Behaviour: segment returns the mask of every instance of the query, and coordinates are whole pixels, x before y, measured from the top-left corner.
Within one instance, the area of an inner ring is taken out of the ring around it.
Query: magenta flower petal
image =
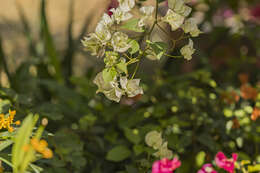
[[[232,158],[228,159],[224,154],[223,152],[218,152],[216,155],[215,160],[216,164],[218,167],[223,169],[230,173],[234,173],[235,165],[235,163],[238,157],[239,156],[235,153],[232,154]]]
[[[174,160],[169,160],[166,158],[163,159],[158,161],[156,161],[154,162],[152,168],[152,173],[173,173],[174,170],[181,166],[181,161],[180,161],[176,158],[172,159]]]
[[[210,164],[204,164],[203,167],[196,173],[217,173],[216,169],[215,171],[212,165]]]

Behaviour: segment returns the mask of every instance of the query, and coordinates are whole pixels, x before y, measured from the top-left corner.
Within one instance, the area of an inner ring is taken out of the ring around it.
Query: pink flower
[[[211,164],[204,164],[203,167],[196,173],[217,173],[216,169],[215,171]]]
[[[118,1],[116,0],[111,0],[111,1],[107,9],[107,12],[106,13],[110,16],[114,15],[113,14],[110,10],[113,8],[117,8],[119,5]]]
[[[225,9],[223,13],[224,18],[229,18],[233,16],[234,14],[234,12],[230,9]]]
[[[222,168],[230,173],[234,173],[235,165],[235,163],[238,157],[239,156],[235,153],[232,154],[232,158],[228,159],[224,154],[223,152],[219,152],[216,154],[215,161],[217,166],[221,168]]]
[[[258,4],[258,5],[254,7],[251,11],[251,15],[256,18],[260,18],[260,4]]]
[[[157,161],[153,163],[152,169],[152,173],[173,173],[174,170],[181,166],[181,161],[180,161],[176,158],[175,158],[172,160],[168,160],[167,158],[163,158],[162,160]]]

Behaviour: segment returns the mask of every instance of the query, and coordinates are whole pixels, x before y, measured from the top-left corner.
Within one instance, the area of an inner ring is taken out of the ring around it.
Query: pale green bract
[[[132,14],[131,14],[128,12],[123,11],[120,9],[119,8],[115,9],[114,8],[110,10],[113,14],[112,17],[113,20],[118,24],[121,22],[131,19],[133,17]]]
[[[104,63],[106,64],[106,67],[110,67],[114,66],[117,62],[119,56],[117,52],[109,51],[108,52],[107,50],[106,55],[104,59]]]
[[[102,44],[95,33],[92,33],[90,34],[82,40],[82,43],[85,48],[85,50],[91,52],[91,55],[99,57],[102,57],[104,55],[105,51],[104,45],[103,47]]]
[[[169,0],[168,3],[169,8],[173,10],[175,12],[185,17],[186,17],[190,14],[192,10],[189,6],[185,5],[185,1],[183,0]]]
[[[183,24],[185,17],[177,13],[170,9],[169,8],[166,14],[166,15],[161,19],[165,22],[169,23],[171,26],[172,31],[174,31],[178,29]]]
[[[159,158],[167,158],[171,159],[173,155],[173,153],[172,151],[168,149],[168,142],[163,142],[162,135],[162,134],[154,130],[155,131],[150,131],[150,132],[146,134],[145,139],[146,144],[156,150],[157,150],[153,155]]]
[[[111,100],[118,102],[120,101],[121,97],[124,93],[118,86],[118,84],[115,78],[113,81],[107,82],[104,81],[102,72],[99,72],[93,82],[98,86],[98,91],[97,89],[96,93],[102,92],[105,96]]]
[[[113,36],[111,42],[114,49],[114,51],[122,53],[127,51],[131,46],[128,42],[128,35],[121,32],[115,32]]]
[[[168,142],[164,142],[159,148],[157,152],[153,154],[155,156],[161,158],[159,159],[166,158],[171,159],[173,155],[173,152],[172,151],[168,149]]]
[[[127,93],[128,97],[133,97],[140,94],[143,94],[143,89],[139,86],[140,82],[140,79],[132,79],[128,80],[127,77],[121,77],[120,79],[120,83],[123,90]]]
[[[191,33],[189,34],[193,37],[195,37],[200,36],[198,35],[202,33],[198,28],[198,27],[194,18],[189,18],[191,19],[187,19],[183,25],[182,28],[185,33]]]
[[[185,59],[190,60],[192,59],[192,55],[195,51],[195,49],[193,47],[193,42],[190,38],[189,41],[188,45],[186,45],[182,48],[181,49],[180,51],[182,55],[183,55]]]
[[[119,4],[119,9],[125,12],[127,12],[131,10],[135,5],[135,0],[118,0]]]
[[[103,22],[101,22],[99,23],[98,24],[95,31],[97,36],[97,37],[102,44],[105,45],[106,45],[106,44],[111,38],[111,34],[109,30],[106,25],[105,26]]]
[[[145,139],[146,144],[149,146],[154,148],[155,149],[159,149],[161,146],[163,142],[162,138],[162,134],[156,131],[150,131],[150,132],[146,134]]]
[[[151,18],[154,11],[154,7],[152,6],[144,6],[140,8],[140,12],[142,16],[141,17],[141,18],[138,23],[138,26],[141,27],[145,26],[146,21],[147,21]]]

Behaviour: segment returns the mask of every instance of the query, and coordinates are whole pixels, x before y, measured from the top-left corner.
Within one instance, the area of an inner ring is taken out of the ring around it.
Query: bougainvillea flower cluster
[[[214,169],[212,165],[213,164],[204,164],[203,167],[196,173],[217,173],[216,169],[215,171]]]
[[[153,163],[152,169],[152,173],[173,173],[173,171],[177,169],[177,168],[181,166],[181,161],[180,161],[176,158],[175,158],[172,160],[166,159],[168,158],[164,158],[161,160],[157,161]]]
[[[238,155],[235,153],[232,154],[232,158],[227,158],[223,152],[218,152],[216,155],[215,160],[216,164],[218,167],[223,169],[230,173],[234,173],[235,165],[236,160],[237,162]]]

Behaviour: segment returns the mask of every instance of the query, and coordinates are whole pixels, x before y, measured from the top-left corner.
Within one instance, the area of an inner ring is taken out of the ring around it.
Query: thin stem
[[[138,61],[133,74],[131,78],[132,80],[134,78],[136,73],[138,69],[140,64],[140,60]]]
[[[122,54],[130,60],[132,59],[125,53]]]
[[[148,35],[149,39],[150,39],[152,31],[153,31],[155,26],[158,22],[158,14],[159,0],[156,0],[156,4],[155,15],[155,20],[149,32],[148,31]]]
[[[164,55],[172,58],[182,58],[184,56],[175,56],[164,53]]]

